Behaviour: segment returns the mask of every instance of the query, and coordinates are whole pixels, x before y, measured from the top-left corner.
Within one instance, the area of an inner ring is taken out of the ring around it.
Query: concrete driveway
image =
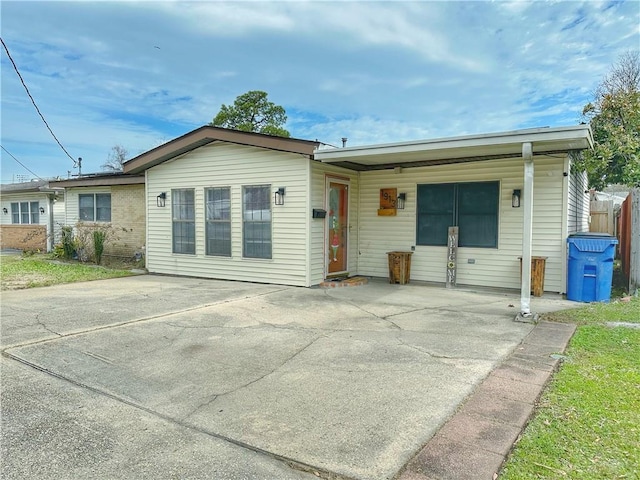
[[[324,290],[150,275],[2,293],[2,478],[156,478],[279,479],[325,478],[392,479],[432,436],[482,380],[525,338],[533,325],[513,322],[519,303],[517,294],[451,289],[414,284],[400,286],[378,281],[362,286]],[[548,296],[532,301],[536,313],[573,305]]]

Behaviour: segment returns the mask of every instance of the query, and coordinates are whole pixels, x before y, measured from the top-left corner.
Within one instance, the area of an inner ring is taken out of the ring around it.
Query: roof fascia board
[[[1,193],[3,197],[4,196],[12,195],[17,194],[38,193],[47,193],[38,188],[31,188],[29,189],[4,190],[4,188]]]
[[[331,164],[356,171],[372,171],[392,169],[397,167],[406,168],[428,167],[433,166],[456,164],[485,161],[505,159],[512,159],[510,160],[522,159],[517,154],[510,153],[506,154],[496,154],[480,156],[462,157],[447,158],[428,160],[420,160],[370,164],[351,162],[347,160],[343,161],[338,160],[330,162]],[[542,157],[552,155],[566,155],[568,151],[564,150],[551,150],[538,152],[534,152],[534,157]]]
[[[145,184],[145,177],[142,175],[122,175],[117,177],[108,176],[102,177],[83,177],[76,179],[63,180],[52,182],[56,185],[64,188],[87,187],[121,185],[126,185]]]
[[[414,153],[426,151],[444,151],[457,148],[461,149],[478,147],[514,145],[514,154],[519,154],[522,143],[529,142],[533,143],[542,142],[568,142],[567,149],[577,149],[576,141],[584,148],[589,148],[593,146],[593,141],[590,129],[586,124],[577,126],[533,129],[518,131],[436,139],[387,144],[340,148],[327,150],[315,150],[314,158],[323,162],[329,163],[362,156],[381,155],[394,155],[406,153]]]
[[[2,189],[2,195],[7,195],[29,193],[41,193],[45,194],[52,193],[59,193],[64,190],[63,188],[49,187],[35,187],[31,188],[10,190]]]
[[[60,193],[64,191],[64,188],[62,187],[50,186],[52,187],[42,187],[38,190],[43,193],[52,194],[50,193],[56,194]]]
[[[245,132],[209,126],[203,126],[140,155],[126,162],[123,169],[125,173],[138,173],[202,146],[216,141],[220,141],[275,150],[312,156],[315,149],[319,146],[319,142],[292,138],[272,136],[250,132]]]

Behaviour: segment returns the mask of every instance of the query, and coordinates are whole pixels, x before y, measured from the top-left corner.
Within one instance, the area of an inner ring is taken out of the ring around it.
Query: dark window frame
[[[232,256],[231,208],[231,187],[208,187],[204,189],[205,207],[205,242],[206,246],[205,251],[206,255],[228,257]]]
[[[171,196],[172,222],[172,253],[177,254],[186,254],[195,255],[196,251],[195,228],[195,189],[191,188],[186,188],[182,189],[171,189]]]
[[[416,236],[416,245],[435,246],[447,246],[448,226],[459,226],[459,247],[478,248],[498,248],[500,204],[500,181],[484,181],[482,182],[466,182],[431,184],[418,184],[417,189]]]
[[[83,194],[78,194],[78,217],[80,221],[86,222],[107,223],[111,222],[111,213],[112,209],[111,202],[111,193],[85,193]],[[91,200],[91,205],[82,205],[84,200]],[[105,200],[108,200],[108,205],[104,204]]]
[[[262,259],[271,259],[273,247],[271,199],[271,185],[247,185],[242,187],[243,251],[243,258]]]

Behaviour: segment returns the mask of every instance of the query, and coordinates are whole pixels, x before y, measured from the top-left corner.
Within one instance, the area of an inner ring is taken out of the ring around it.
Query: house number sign
[[[378,213],[379,216],[395,216],[396,214],[397,188],[381,188],[380,191],[380,199]]]

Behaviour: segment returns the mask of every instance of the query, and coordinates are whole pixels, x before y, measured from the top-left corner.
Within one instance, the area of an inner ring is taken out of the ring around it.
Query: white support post
[[[530,305],[531,293],[531,267],[532,245],[533,213],[533,192],[534,170],[532,147],[532,143],[528,142],[522,144],[522,155],[524,162],[524,185],[522,195],[523,221],[522,244],[522,265],[521,288],[521,302],[520,313],[516,319],[522,321],[535,321],[535,317],[531,312]]]

